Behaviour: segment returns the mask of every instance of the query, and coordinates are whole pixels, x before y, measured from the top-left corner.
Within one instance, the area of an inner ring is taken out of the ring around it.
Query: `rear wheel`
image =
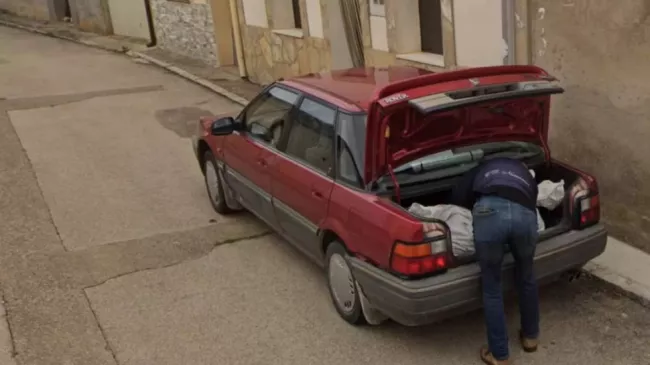
[[[343,245],[339,242],[335,241],[329,245],[326,254],[326,265],[328,289],[334,306],[341,317],[347,322],[354,325],[359,325],[367,323],[363,314],[357,283],[353,276],[347,259],[348,254]]]
[[[207,151],[204,155],[204,175],[206,188],[211,204],[216,212],[220,214],[227,214],[233,212],[226,203],[223,182],[214,157],[211,151]]]

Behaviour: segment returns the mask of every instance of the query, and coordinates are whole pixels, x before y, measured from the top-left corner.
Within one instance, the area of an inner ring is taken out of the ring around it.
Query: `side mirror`
[[[235,131],[235,120],[231,117],[226,117],[215,120],[212,124],[211,129],[211,134],[215,136],[223,136],[231,134]]]

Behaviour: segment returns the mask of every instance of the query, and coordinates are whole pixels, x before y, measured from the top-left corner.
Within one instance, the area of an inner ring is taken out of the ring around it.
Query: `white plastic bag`
[[[541,231],[545,230],[545,223],[542,217],[541,216],[539,209],[536,209],[537,214],[538,232]]]
[[[442,221],[446,223],[450,230],[452,241],[452,250],[455,257],[465,257],[473,255],[475,252],[473,232],[473,223],[471,211],[462,207],[451,205],[447,205],[443,204],[429,207],[415,203],[409,208],[409,212],[424,218],[434,218]]]
[[[560,180],[559,182],[553,182],[549,180],[545,180],[538,184],[538,189],[537,206],[545,208],[549,210],[553,210],[559,206],[562,202],[564,198],[565,194],[564,187],[564,180]]]

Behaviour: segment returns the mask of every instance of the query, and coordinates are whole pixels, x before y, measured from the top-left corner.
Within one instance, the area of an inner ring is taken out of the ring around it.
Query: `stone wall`
[[[274,33],[271,29],[245,25],[242,0],[238,2],[244,54],[247,72],[251,81],[261,84],[268,84],[279,78],[284,78],[328,70],[331,66],[331,54],[328,40],[320,38],[309,37],[308,32],[307,17],[304,10],[306,7],[303,0],[301,6],[304,37],[297,37]],[[325,2],[321,0],[322,14],[327,14]],[[324,16],[323,20],[324,34],[327,34],[327,20]],[[272,27],[273,22],[270,18],[268,24]]]
[[[530,3],[533,20],[532,47],[534,62],[558,77],[567,91],[564,95],[556,97],[552,109],[552,122],[550,131],[551,147],[555,156],[596,175],[600,183],[604,220],[612,235],[650,251],[650,190],[647,185],[650,179],[650,82],[650,2],[643,0],[609,1],[579,0],[534,0]]]
[[[164,0],[151,0],[152,13],[158,45],[162,48],[181,55],[202,61],[208,64],[218,66],[218,62],[211,9],[208,0],[193,0],[190,4]]]
[[[50,20],[50,14],[48,6],[48,0],[0,0],[0,10],[2,10],[15,15],[41,20]]]
[[[82,30],[101,34],[112,34],[112,25],[108,8],[108,0],[69,0],[70,4],[73,22]]]

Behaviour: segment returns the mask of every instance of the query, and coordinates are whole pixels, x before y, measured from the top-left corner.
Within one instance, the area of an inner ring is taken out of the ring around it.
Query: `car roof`
[[[318,97],[342,109],[352,112],[366,112],[379,91],[386,85],[424,75],[434,73],[428,70],[404,66],[392,66],[390,67],[381,67],[355,68],[314,73],[281,81],[280,83],[300,90]]]

